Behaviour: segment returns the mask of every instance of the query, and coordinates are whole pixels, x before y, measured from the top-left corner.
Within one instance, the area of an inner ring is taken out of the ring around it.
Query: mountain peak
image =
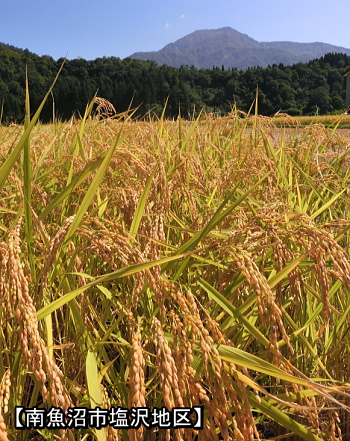
[[[176,67],[183,65],[193,65],[198,68],[209,68],[223,65],[227,68],[236,68],[245,70],[249,67],[258,66],[265,67],[269,65],[282,63],[288,65],[299,62],[306,62],[312,59],[320,57],[330,52],[334,52],[350,54],[350,49],[317,42],[311,43],[297,43],[285,41],[269,42],[260,42],[228,26],[219,29],[199,30],[193,32],[166,46],[159,51],[134,53],[130,57],[136,59],[153,60],[160,64],[165,64]]]

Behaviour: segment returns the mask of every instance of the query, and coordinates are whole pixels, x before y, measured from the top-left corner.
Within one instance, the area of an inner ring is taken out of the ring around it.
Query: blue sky
[[[56,59],[68,55],[69,59],[82,57],[89,60],[104,56],[114,56],[123,58],[135,52],[157,50],[196,30],[203,29],[214,29],[229,26],[259,41],[271,41],[322,42],[350,48],[349,18],[350,14],[350,0],[341,0],[333,4],[319,0],[294,0],[290,1],[272,0],[130,0],[123,1],[113,0],[0,0],[0,42],[27,49],[40,55],[50,55]]]

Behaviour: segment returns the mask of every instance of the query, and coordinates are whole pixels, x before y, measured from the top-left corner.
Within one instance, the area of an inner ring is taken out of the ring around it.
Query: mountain
[[[344,53],[350,56],[350,49],[318,42],[312,43],[298,43],[285,41],[269,42],[259,42],[250,37],[235,30],[230,27],[225,27],[214,30],[198,30],[174,42],[167,45],[159,51],[147,52],[139,52],[132,54],[129,58],[145,60],[154,60],[160,65],[165,64],[176,67],[183,65],[193,65],[197,68],[210,68],[223,65],[227,68],[237,68],[242,70],[256,66],[265,67],[269,65],[282,63],[287,66],[299,62],[306,62],[323,56],[327,53]]]

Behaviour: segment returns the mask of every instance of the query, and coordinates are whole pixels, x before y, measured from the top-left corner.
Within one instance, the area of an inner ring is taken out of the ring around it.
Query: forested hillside
[[[166,117],[178,116],[179,108],[183,117],[198,113],[203,106],[207,112],[229,113],[234,103],[243,111],[247,111],[251,105],[258,86],[259,90],[259,112],[267,116],[280,111],[295,115],[300,114],[329,113],[344,110],[345,96],[345,81],[342,74],[350,65],[350,57],[344,54],[330,54],[307,63],[298,63],[291,66],[275,65],[265,68],[255,67],[242,72],[236,69],[226,70],[222,67],[214,67],[210,69],[197,69],[185,66],[175,68],[165,65],[159,66],[154,62],[112,57],[104,57],[89,61],[82,59],[66,60],[62,71],[53,92],[41,115],[42,121],[47,122],[52,120],[54,110],[55,116],[67,120],[74,114],[82,114],[95,93],[111,102],[118,112],[126,111],[131,104],[133,108],[138,106],[137,115],[142,116],[150,111],[159,115],[168,99]],[[0,46],[0,115],[2,122],[22,121],[24,117],[25,85],[26,67],[28,72],[32,111],[37,108],[64,59],[55,60],[49,56],[38,56],[26,50],[21,53],[6,46]]]

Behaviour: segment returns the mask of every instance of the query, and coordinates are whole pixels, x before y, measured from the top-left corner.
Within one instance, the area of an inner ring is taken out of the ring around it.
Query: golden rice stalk
[[[44,341],[41,337],[39,331],[39,325],[33,300],[30,294],[30,287],[27,277],[25,276],[20,257],[21,255],[19,232],[20,232],[20,223],[15,230],[11,232],[9,239],[9,243],[7,247],[8,255],[7,266],[1,268],[1,272],[6,271],[8,291],[6,301],[15,306],[15,315],[19,328],[19,338],[22,351],[23,360],[26,367],[30,366],[36,379],[41,386],[41,390],[44,400],[47,400],[49,395],[52,404],[65,410],[70,406],[70,400],[66,394],[61,380],[63,374],[56,364],[50,357]],[[1,244],[3,249],[5,244]],[[49,389],[47,389],[47,380]]]
[[[132,366],[131,367],[129,376],[130,386],[128,401],[129,408],[147,407],[145,397],[146,393],[145,384],[145,368],[146,366],[141,343],[141,335],[139,327],[135,323],[134,317],[130,311],[129,313],[129,321],[131,329],[132,348],[131,357]],[[141,427],[137,430],[129,429],[129,436],[132,441],[142,441],[144,437],[144,427]]]
[[[98,105],[97,106],[96,110],[99,115],[105,117],[109,117],[114,115],[117,113],[112,103],[105,99],[100,97],[96,97],[94,102]]]
[[[170,410],[177,406],[182,408],[183,402],[179,388],[178,375],[177,370],[170,346],[168,342],[164,337],[164,333],[161,328],[161,324],[155,316],[152,323],[152,327],[154,331],[154,343],[156,350],[157,363],[160,376],[160,382],[163,393],[163,398],[165,406]]]
[[[2,414],[6,414],[8,411],[8,405],[10,397],[11,375],[11,371],[7,370],[4,375],[1,383],[0,394],[0,406],[3,410]]]
[[[6,425],[4,421],[3,415],[0,412],[0,441],[9,441],[9,439],[6,432]]]
[[[67,233],[75,217],[76,216],[72,216],[67,218],[64,224],[58,231],[50,242],[50,247],[47,255],[42,273],[41,284],[43,288],[47,288],[47,281],[48,275],[55,261],[56,255],[59,248],[62,244]]]

